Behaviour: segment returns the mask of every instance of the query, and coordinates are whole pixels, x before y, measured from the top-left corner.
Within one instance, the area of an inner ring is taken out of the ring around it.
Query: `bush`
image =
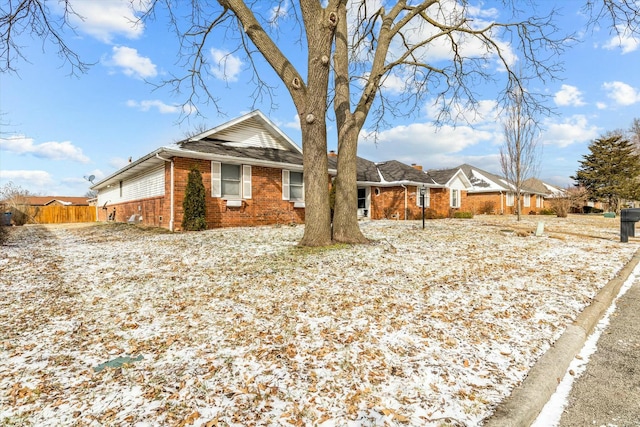
[[[556,212],[552,209],[543,209],[538,213],[541,215],[556,215]]]
[[[206,209],[205,190],[200,171],[194,166],[189,173],[185,193],[185,197],[183,203],[183,212],[182,229],[189,231],[197,231],[207,229],[206,218]]]
[[[8,226],[0,226],[0,245],[4,245],[8,238],[9,232]]]
[[[473,213],[471,212],[455,211],[457,212],[454,212],[452,217],[454,218],[469,219],[473,218]]]
[[[485,214],[495,214],[495,203],[492,201],[485,201],[481,207],[480,212],[480,213]]]

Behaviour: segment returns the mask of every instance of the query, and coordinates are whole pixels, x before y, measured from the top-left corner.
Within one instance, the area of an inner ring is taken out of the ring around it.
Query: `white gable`
[[[467,187],[461,178],[457,173],[449,182],[448,185],[451,189],[465,190],[468,188]]]
[[[242,148],[256,148],[277,149],[281,150],[302,152],[299,146],[288,137],[261,112],[256,110],[250,113],[225,123],[205,132],[190,138],[191,141],[214,140],[218,143],[228,146]]]
[[[224,143],[224,145],[245,148],[249,147],[277,149],[284,150],[289,149],[262,126],[252,120],[236,125],[213,135],[214,138],[229,142]]]

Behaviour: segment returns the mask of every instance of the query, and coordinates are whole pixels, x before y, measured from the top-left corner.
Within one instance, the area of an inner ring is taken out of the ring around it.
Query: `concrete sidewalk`
[[[622,270],[596,296],[592,302],[565,331],[552,347],[544,354],[532,368],[522,384],[514,390],[510,396],[497,407],[493,415],[484,421],[486,427],[528,427],[533,423],[544,406],[552,396],[571,362],[584,346],[586,340],[617,296],[621,288],[640,262],[640,250],[638,250]],[[638,367],[634,364],[639,362],[640,350],[637,346],[640,332],[640,303],[637,299],[640,286],[640,278],[636,278],[633,287],[619,301],[621,305],[612,318],[632,315],[636,318],[624,317],[619,323],[612,320],[609,331],[617,331],[606,335],[613,335],[614,344],[619,340],[627,340],[622,345],[630,355],[623,368],[606,359],[612,355],[606,353],[600,363],[604,368],[609,363],[614,370],[623,369],[623,373],[616,371],[615,376],[628,376],[630,382],[605,384],[612,390],[599,389],[602,382],[612,382],[614,373],[610,373],[605,377],[595,377],[592,384],[584,386],[593,388],[596,395],[593,401],[585,401],[586,406],[595,405],[594,401],[599,400],[605,411],[613,411],[612,406],[606,406],[602,394],[610,393],[613,389],[620,395],[627,393],[636,393],[623,401],[634,408],[629,408],[629,417],[624,420],[631,420],[632,424],[616,423],[595,423],[594,418],[589,418],[589,422],[576,419],[575,424],[563,424],[563,426],[604,426],[609,427],[640,426],[640,419],[637,414],[640,409],[640,380],[638,376]],[[575,396],[576,405],[585,398]],[[589,378],[592,374],[587,371],[582,375]],[[616,352],[621,349],[611,347],[611,351]],[[613,417],[618,416],[612,412]],[[583,409],[575,409],[579,412]],[[628,335],[623,337],[627,331]]]
[[[631,288],[617,302],[617,309],[611,317],[609,326],[604,331],[597,344],[597,351],[591,357],[586,370],[575,382],[569,396],[568,406],[563,413],[559,427],[610,426],[625,427],[640,426],[640,278],[636,278]]]

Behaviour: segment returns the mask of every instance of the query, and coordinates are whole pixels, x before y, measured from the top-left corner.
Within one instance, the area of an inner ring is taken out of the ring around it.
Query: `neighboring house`
[[[467,192],[467,205],[469,210],[476,214],[482,213],[489,214],[511,214],[516,212],[516,205],[515,188],[513,184],[509,182],[504,178],[468,164],[463,164],[457,168],[462,170],[468,178],[472,186]],[[548,193],[544,190],[530,186],[526,181],[522,187],[521,207],[520,212],[523,214],[534,214],[538,213],[545,208],[544,200]]]
[[[430,195],[433,201],[432,206],[436,211],[437,217],[449,217],[451,212],[456,210],[463,211],[470,211],[470,207],[468,203],[468,191],[472,189],[472,185],[465,173],[461,168],[451,168],[453,169],[430,170],[426,173],[434,182],[440,186],[440,189]]]
[[[10,200],[0,201],[0,208],[4,214],[3,223],[12,223],[17,225],[21,225],[31,223],[42,224],[65,223],[92,222],[96,221],[96,208],[89,203],[89,198],[85,197],[49,196],[21,196]]]
[[[77,197],[55,196],[28,196],[22,198],[24,205],[33,206],[89,206],[89,198],[85,197]]]
[[[420,188],[425,188],[425,208],[430,206],[430,193],[439,186],[430,179],[420,168],[410,166],[394,160],[377,163],[357,157],[357,166],[358,217],[374,219],[415,219],[421,216],[421,205]],[[335,170],[337,158],[334,153],[329,153],[329,170]]]
[[[208,228],[304,222],[304,193],[302,155],[300,148],[259,111],[254,111],[210,130],[171,145],[160,148],[133,162],[97,183],[91,189],[97,191],[99,220],[127,221],[180,230],[183,216],[182,206],[189,172],[194,166],[201,172],[206,193],[206,220]]]

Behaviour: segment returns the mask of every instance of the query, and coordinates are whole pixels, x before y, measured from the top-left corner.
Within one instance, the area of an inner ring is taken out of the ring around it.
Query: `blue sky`
[[[15,62],[18,73],[0,74],[0,105],[2,128],[0,143],[0,186],[10,181],[38,195],[83,196],[90,187],[84,177],[94,175],[97,181],[125,165],[129,158],[136,159],[159,147],[181,139],[197,126],[212,127],[250,111],[254,105],[252,75],[246,58],[234,50],[237,44],[219,34],[214,47],[209,45],[207,54],[212,64],[208,86],[218,99],[219,112],[212,104],[198,103],[194,106],[206,117],[185,116],[188,93],[175,94],[168,88],[154,85],[179,72],[178,43],[162,16],[138,26],[130,25],[135,16],[127,6],[129,0],[72,0],[73,7],[86,19],[74,22],[77,31],[67,33],[68,44],[79,53],[83,60],[94,64],[86,74],[69,76],[71,69],[56,53],[55,47],[24,34],[18,39],[28,60]],[[587,19],[581,12],[582,0],[564,1],[557,24],[566,32],[576,32],[579,41],[562,55],[564,70],[556,81],[541,83],[535,89],[546,94],[556,114],[543,119],[544,129],[540,137],[543,148],[539,177],[553,184],[567,186],[590,142],[607,131],[630,128],[634,118],[640,117],[640,41],[629,37],[619,37],[607,27],[585,30]],[[427,99],[419,114],[402,119],[387,118],[391,124],[378,134],[377,144],[365,138],[359,145],[359,155],[374,161],[394,159],[422,165],[425,169],[454,167],[462,163],[469,163],[494,173],[500,173],[499,150],[503,140],[499,119],[495,112],[495,94],[488,88],[482,91],[481,111],[486,114],[470,123],[433,125],[437,110]],[[254,104],[297,143],[301,144],[299,128],[293,103],[269,67],[257,60],[267,82],[277,85],[275,107],[266,100]],[[504,11],[487,6],[478,2],[485,16],[503,18]],[[335,126],[328,122],[329,150],[336,147]],[[305,58],[294,43],[285,52],[293,58]],[[226,58],[225,69],[216,68],[219,58]],[[270,14],[269,3],[263,2],[263,14]],[[394,82],[390,78],[387,89],[392,91]]]

